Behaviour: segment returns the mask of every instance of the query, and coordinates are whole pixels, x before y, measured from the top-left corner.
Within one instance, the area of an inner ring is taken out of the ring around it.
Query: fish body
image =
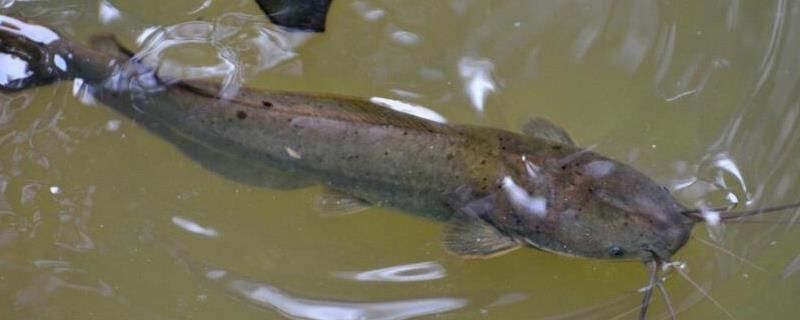
[[[230,179],[257,186],[292,189],[318,183],[371,204],[392,207],[446,222],[444,244],[449,251],[467,257],[487,257],[521,247],[531,247],[565,255],[589,258],[650,261],[656,259],[666,260],[685,243],[696,220],[679,213],[684,209],[668,191],[632,167],[576,146],[564,131],[545,119],[530,121],[521,133],[486,127],[443,124],[388,109],[361,98],[243,88],[233,92],[207,81],[170,79],[158,74],[157,68],[119,50],[101,50],[115,45],[112,37],[95,37],[94,49],[60,38],[54,31],[12,17],[0,16],[0,60],[25,62],[25,72],[6,75],[0,89],[11,92],[62,80],[81,79],[93,97],[168,141],[205,167]],[[24,31],[34,29],[55,34],[45,42]]]

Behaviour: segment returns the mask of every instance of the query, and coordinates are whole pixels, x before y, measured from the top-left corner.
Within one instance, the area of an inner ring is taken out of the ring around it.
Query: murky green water
[[[66,36],[84,41],[94,32],[113,32],[133,48],[139,39],[165,67],[188,76],[210,73],[232,85],[392,98],[426,106],[455,123],[472,123],[514,129],[529,115],[543,115],[566,127],[581,144],[635,166],[671,188],[686,206],[725,204],[735,198],[754,206],[791,202],[800,198],[798,128],[800,98],[800,4],[792,1],[364,1],[334,0],[326,34],[307,37],[286,34],[269,24],[251,1],[4,1],[0,1],[3,13],[23,13],[55,26]],[[463,260],[446,254],[438,242],[442,225],[389,209],[375,209],[340,217],[323,217],[314,209],[320,188],[285,191],[249,188],[207,172],[164,142],[103,106],[82,102],[70,82],[13,95],[0,95],[0,319],[383,319],[440,318],[444,319],[635,318],[640,295],[630,293],[646,284],[645,268],[636,263],[613,263],[570,259],[524,249],[490,260]],[[686,261],[690,276],[736,319],[795,319],[800,291],[800,228],[790,225],[793,212],[763,218],[781,223],[745,223],[707,230],[701,226],[675,260]],[[725,313],[684,279],[673,274],[666,282],[681,319],[726,318]],[[662,300],[655,300],[653,319],[665,316]],[[172,28],[158,41],[159,27]],[[603,304],[591,313],[573,314]]]

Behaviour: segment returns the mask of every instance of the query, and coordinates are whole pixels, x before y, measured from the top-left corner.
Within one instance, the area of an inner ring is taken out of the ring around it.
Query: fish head
[[[686,243],[696,220],[684,215],[685,208],[676,201],[667,188],[663,187],[632,167],[585,150],[581,155],[566,162],[557,162],[535,172],[527,171],[536,178],[519,179],[520,184],[506,178],[503,182],[504,200],[509,205],[499,222],[518,243],[559,254],[587,258],[616,260],[659,261],[669,261],[672,255]]]

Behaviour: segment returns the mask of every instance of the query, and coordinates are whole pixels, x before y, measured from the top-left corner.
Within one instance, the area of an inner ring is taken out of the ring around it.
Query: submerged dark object
[[[324,32],[327,14],[332,0],[257,0],[255,1],[273,23],[287,28],[305,31]]]

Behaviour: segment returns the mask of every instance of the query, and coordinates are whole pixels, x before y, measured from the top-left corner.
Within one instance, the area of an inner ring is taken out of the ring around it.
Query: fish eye
[[[607,249],[608,250],[608,254],[612,257],[618,258],[624,256],[625,253],[623,249],[617,246],[612,246]]]

